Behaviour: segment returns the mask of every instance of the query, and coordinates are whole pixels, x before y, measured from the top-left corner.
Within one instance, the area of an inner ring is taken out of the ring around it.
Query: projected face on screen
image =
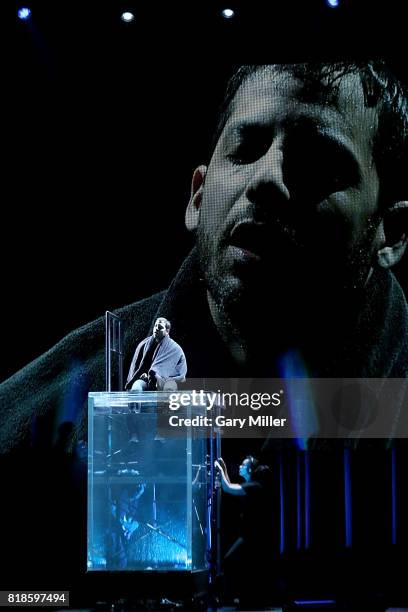
[[[313,89],[291,71],[269,66],[257,70],[244,79],[230,103],[225,124],[221,132],[208,167],[202,166],[196,171],[193,181],[193,193],[186,215],[187,228],[197,230],[198,247],[203,270],[212,300],[226,312],[238,304],[254,307],[261,296],[264,309],[267,293],[272,297],[268,303],[283,319],[299,298],[311,308],[328,308],[346,292],[358,290],[365,286],[384,239],[383,221],[380,203],[380,180],[373,154],[373,145],[378,128],[378,110],[376,105],[367,106],[359,75],[351,73],[333,80],[333,86],[325,87],[325,82]]]

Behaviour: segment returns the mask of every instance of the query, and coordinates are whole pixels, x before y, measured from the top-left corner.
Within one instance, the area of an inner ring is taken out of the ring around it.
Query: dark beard
[[[364,240],[353,250],[349,264],[357,273],[353,276],[339,256],[338,262],[319,262],[319,266],[311,266],[315,256],[303,257],[298,254],[296,258],[284,260],[281,266],[272,261],[258,273],[235,283],[230,269],[221,256],[217,258],[210,236],[200,229],[197,236],[197,245],[202,276],[226,326],[239,332],[250,352],[258,354],[266,339],[260,330],[264,321],[268,321],[268,343],[277,356],[293,349],[299,350],[310,355],[310,360],[314,362],[337,351],[354,332],[364,295],[364,284],[369,266],[369,253]],[[344,278],[336,271],[336,265],[342,271]]]

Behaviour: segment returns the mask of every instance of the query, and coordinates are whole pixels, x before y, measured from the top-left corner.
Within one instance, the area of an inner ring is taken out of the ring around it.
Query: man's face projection
[[[320,296],[336,295],[365,286],[374,252],[379,219],[377,215],[379,188],[379,180],[372,156],[372,142],[377,126],[377,110],[365,108],[362,88],[358,77],[352,75],[342,78],[338,93],[330,102],[304,95],[302,83],[289,74],[267,69],[252,76],[241,85],[233,102],[231,113],[217,144],[205,178],[197,234],[201,263],[212,297],[228,311],[228,306],[262,303],[262,296],[269,294],[275,310],[285,317],[286,307],[307,302],[317,309],[326,307]]]

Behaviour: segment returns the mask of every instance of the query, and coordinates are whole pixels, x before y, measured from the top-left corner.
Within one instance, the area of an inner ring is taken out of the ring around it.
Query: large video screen
[[[313,440],[298,435],[267,438],[234,435],[221,444],[232,482],[241,487],[251,481],[249,459],[255,457],[271,474],[271,548],[260,551],[263,578],[271,556],[279,577],[273,585],[279,601],[289,601],[293,594],[307,592],[306,583],[313,571],[324,572],[326,558],[332,559],[335,575],[365,559],[386,592],[403,593],[400,552],[407,542],[406,421],[408,361],[408,188],[406,175],[408,130],[407,67],[399,53],[389,56],[371,44],[369,52],[327,53],[316,43],[309,55],[299,42],[296,53],[279,49],[277,43],[254,59],[227,15],[211,27],[212,14],[206,13],[206,38],[192,15],[200,36],[186,34],[189,45],[181,55],[164,49],[172,38],[166,28],[155,33],[148,15],[138,16],[151,25],[142,33],[140,22],[105,15],[97,30],[89,30],[90,15],[82,25],[74,14],[58,33],[44,8],[37,19],[18,25],[19,63],[13,132],[17,155],[13,185],[4,205],[1,395],[1,472],[8,498],[1,511],[10,589],[67,588],[77,595],[86,578],[87,394],[106,390],[105,311],[111,311],[121,319],[123,384],[137,392],[188,389],[188,379],[259,380],[261,392],[270,379],[396,379],[389,401],[395,411],[394,430],[379,423],[375,441],[365,434]],[[227,483],[220,502],[217,571],[233,571],[224,559],[236,537],[263,538],[254,528],[256,504],[244,511],[244,528]],[[225,35],[229,53],[193,53],[192,43],[209,45],[210,30],[218,44]],[[349,590],[369,597],[375,590],[375,579],[354,579]],[[323,581],[336,598],[347,593],[341,580],[324,573]],[[128,417],[121,440],[137,444],[137,430]],[[224,464],[211,462],[223,486]],[[125,548],[119,521],[117,535],[121,554]],[[153,36],[160,53],[156,56],[147,44]],[[337,408],[343,413],[351,400],[348,395]],[[142,499],[156,504],[153,488]],[[127,525],[138,522],[125,514],[120,518]],[[138,471],[138,487],[147,486]],[[157,535],[154,522],[145,531]]]

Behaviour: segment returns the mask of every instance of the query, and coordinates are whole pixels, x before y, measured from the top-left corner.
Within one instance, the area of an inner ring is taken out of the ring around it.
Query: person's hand
[[[225,469],[226,471],[226,465],[224,459],[220,457],[221,458],[217,458],[219,459],[217,460],[220,465],[224,471]]]
[[[219,460],[216,460],[214,463],[215,467],[220,470],[221,473],[225,472],[224,471],[224,469],[220,463]]]
[[[144,373],[140,376],[140,380],[146,381],[146,383],[148,379],[148,375],[145,373]]]

